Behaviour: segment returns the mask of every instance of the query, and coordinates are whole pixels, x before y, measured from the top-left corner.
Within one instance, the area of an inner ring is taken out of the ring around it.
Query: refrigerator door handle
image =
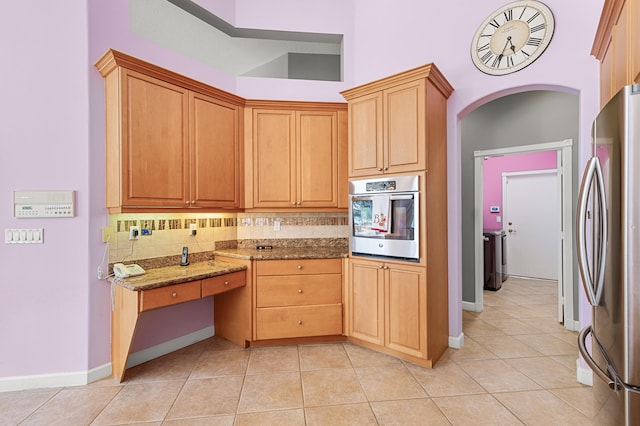
[[[609,374],[613,373],[609,368],[611,363],[607,362],[608,372],[605,371],[597,364],[588,351],[586,345],[586,339],[587,335],[592,334],[592,326],[590,325],[581,330],[578,337],[578,341],[579,351],[585,361],[593,372],[613,390],[617,392],[620,388],[620,384],[615,374],[613,380]],[[592,337],[592,346],[600,345],[599,344],[596,339]]]
[[[597,157],[592,157],[587,164],[582,181],[578,200],[577,223],[577,232],[578,266],[588,301],[593,306],[598,306],[602,295],[606,258],[606,242],[608,237],[607,224],[607,218],[606,197],[604,193],[604,183],[601,166]],[[598,209],[598,215],[594,219],[598,225],[599,234],[592,237],[598,241],[597,252],[593,254],[594,260],[594,265],[590,264],[587,251],[586,229],[587,217],[589,213],[587,208],[590,191],[595,182],[596,187],[594,192],[597,197]]]

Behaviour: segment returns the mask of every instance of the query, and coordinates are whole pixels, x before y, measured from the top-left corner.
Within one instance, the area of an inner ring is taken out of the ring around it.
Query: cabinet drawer
[[[336,304],[342,303],[342,274],[326,274],[324,275],[304,275],[282,276],[262,276],[257,278],[256,291],[256,307],[298,306],[307,305],[313,305]]]
[[[258,261],[256,265],[257,276],[266,275],[290,275],[325,274],[342,273],[342,260],[338,258],[335,259],[306,259],[284,260],[272,260]]]
[[[201,280],[178,284],[160,288],[142,291],[140,297],[140,312],[146,311],[162,307],[193,300],[200,299],[201,295]]]
[[[246,276],[245,270],[209,278],[202,280],[202,298],[225,292],[246,285],[245,275]]]
[[[284,338],[335,335],[342,335],[342,304],[307,306],[284,308],[262,308],[256,310],[256,336],[258,340]]]

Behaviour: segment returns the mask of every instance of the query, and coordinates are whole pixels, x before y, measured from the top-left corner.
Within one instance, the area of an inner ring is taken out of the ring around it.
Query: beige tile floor
[[[497,292],[485,292],[485,311],[481,313],[464,312],[465,345],[461,350],[450,349],[434,369],[427,369],[347,343],[254,348],[245,350],[221,339],[212,338],[128,370],[125,383],[117,384],[109,378],[85,386],[0,393],[0,425],[108,425],[131,424],[160,425],[466,425],[590,425],[599,407],[592,395],[591,389],[576,382],[577,334],[564,329],[556,320],[556,283],[512,278]]]

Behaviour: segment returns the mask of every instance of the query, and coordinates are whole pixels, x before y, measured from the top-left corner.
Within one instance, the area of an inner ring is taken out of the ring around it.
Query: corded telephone
[[[125,265],[121,263],[117,263],[113,265],[113,270],[116,277],[121,278],[131,277],[141,275],[145,273],[145,270],[137,264],[131,264]]]

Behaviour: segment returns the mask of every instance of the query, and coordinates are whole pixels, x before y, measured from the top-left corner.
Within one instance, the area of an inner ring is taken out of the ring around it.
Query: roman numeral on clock
[[[526,45],[533,46],[540,46],[542,39],[540,38],[532,37],[527,41]]]
[[[530,29],[531,33],[533,33],[544,29],[547,26],[543,23],[533,27]]]
[[[494,54],[490,51],[488,52],[487,52],[481,57],[481,61],[486,64],[491,61],[491,60],[494,56]]]

